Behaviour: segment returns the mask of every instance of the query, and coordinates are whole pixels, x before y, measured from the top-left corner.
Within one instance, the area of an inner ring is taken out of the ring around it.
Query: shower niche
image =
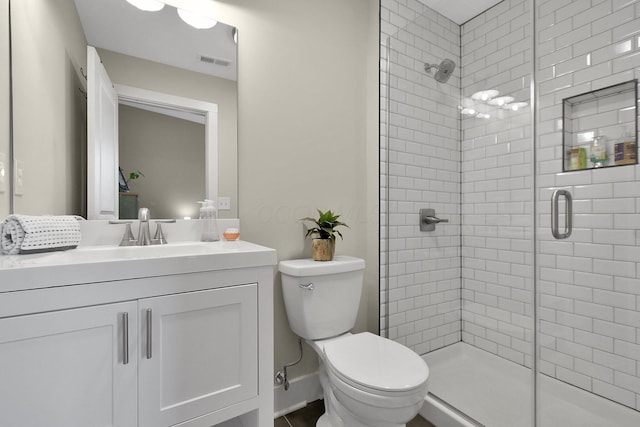
[[[638,79],[622,83],[563,99],[563,119],[562,123],[563,135],[563,171],[566,172],[637,164],[638,113],[637,109],[638,91]]]

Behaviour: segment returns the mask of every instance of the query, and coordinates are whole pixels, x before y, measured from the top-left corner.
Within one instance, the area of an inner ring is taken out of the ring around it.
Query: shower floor
[[[429,366],[429,393],[420,414],[440,427],[484,426],[489,427],[531,427],[531,374],[529,369],[462,342],[460,342],[422,356]],[[640,413],[631,409],[562,382],[540,375],[540,383],[542,412],[539,425],[546,427],[601,427],[605,426],[628,427],[640,427]],[[456,408],[465,415],[457,415],[448,409],[447,405]]]

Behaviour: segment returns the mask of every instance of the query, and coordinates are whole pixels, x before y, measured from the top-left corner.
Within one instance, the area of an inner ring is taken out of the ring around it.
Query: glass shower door
[[[640,1],[579,1],[535,0],[537,114],[536,131],[536,204],[537,216],[536,345],[537,425],[542,427],[579,426],[603,426],[628,427],[640,425],[640,258],[640,169],[634,157],[637,138],[638,75],[640,68]]]

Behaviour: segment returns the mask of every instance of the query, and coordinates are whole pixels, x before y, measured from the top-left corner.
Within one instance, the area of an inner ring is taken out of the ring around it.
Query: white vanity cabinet
[[[137,260],[119,258],[121,251],[100,252],[96,261],[88,250],[61,254],[0,257],[0,426],[99,427],[209,427],[217,425],[273,426],[273,267],[276,261],[275,251],[242,241],[227,252],[222,242],[185,250],[183,255],[143,257]]]

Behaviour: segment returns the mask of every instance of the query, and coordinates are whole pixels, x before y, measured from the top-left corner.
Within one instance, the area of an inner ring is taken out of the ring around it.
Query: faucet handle
[[[163,244],[167,244],[161,225],[161,222],[157,222],[157,224],[155,234],[153,239],[152,240],[152,244],[158,244],[162,245]]]
[[[119,246],[136,246],[137,242],[132,233],[131,224],[134,221],[128,220],[109,220],[109,224],[125,224],[125,230]]]
[[[164,235],[163,230],[161,226],[162,223],[174,223],[177,221],[174,219],[169,219],[167,220],[154,220],[155,223],[156,221],[156,229],[154,237],[152,240],[152,244],[166,244],[168,243]]]

